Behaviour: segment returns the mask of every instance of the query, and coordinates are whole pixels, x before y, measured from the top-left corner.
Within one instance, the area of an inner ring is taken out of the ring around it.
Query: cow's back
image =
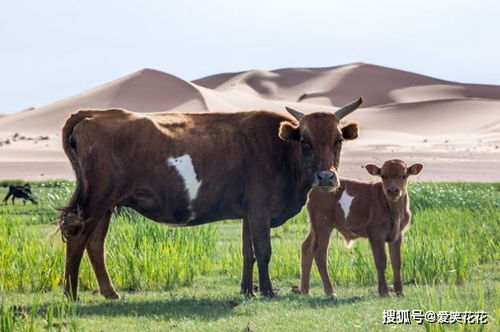
[[[197,224],[215,220],[244,217],[249,186],[273,186],[268,180],[275,178],[277,188],[273,188],[277,193],[273,198],[275,205],[275,215],[282,221],[284,215],[298,209],[281,206],[290,199],[278,193],[293,193],[289,188],[278,188],[291,185],[285,181],[287,168],[282,165],[290,163],[290,146],[278,137],[279,124],[288,118],[277,113],[261,111],[234,113],[168,113],[138,114],[121,110],[102,110],[89,114],[75,126],[72,136],[80,163],[85,165],[88,181],[102,182],[111,179],[115,186],[112,193],[118,196],[118,204],[132,207],[146,216],[158,221],[176,224]]]

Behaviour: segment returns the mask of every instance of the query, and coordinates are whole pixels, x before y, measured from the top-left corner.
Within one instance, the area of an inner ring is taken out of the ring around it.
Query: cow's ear
[[[293,141],[299,141],[300,139],[300,132],[298,126],[295,126],[291,123],[287,121],[283,121],[280,125],[279,133],[279,137],[283,140],[288,142]]]
[[[407,171],[408,175],[416,175],[420,173],[423,168],[423,165],[419,163],[415,163],[417,164],[414,164],[408,168],[407,167]]]
[[[370,174],[376,176],[380,176],[381,174],[381,169],[377,166],[374,164],[368,163],[370,164],[366,164],[364,167],[367,171]]]
[[[342,128],[342,135],[345,140],[353,140],[357,138],[359,134],[359,127],[357,123],[351,123],[343,127]]]

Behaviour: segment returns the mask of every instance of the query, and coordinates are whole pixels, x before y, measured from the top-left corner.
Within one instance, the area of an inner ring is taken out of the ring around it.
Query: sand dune
[[[320,104],[339,107],[360,95],[364,96],[365,100],[364,107],[370,107],[393,103],[400,103],[441,99],[472,98],[500,99],[500,86],[454,83],[404,71],[362,63],[355,63],[343,66],[324,68],[291,68],[272,71],[252,71],[230,74],[220,74],[199,79],[192,82],[202,86],[220,91],[238,90],[257,95],[263,98],[275,100],[300,101],[304,103]]]
[[[500,157],[500,86],[467,84],[446,81],[390,68],[361,63],[325,68],[288,68],[271,71],[255,70],[209,76],[190,82],[156,70],[145,69],[48,105],[6,116],[0,117],[0,178],[25,177],[71,177],[71,171],[60,146],[60,129],[66,118],[77,109],[120,107],[138,112],[185,111],[241,111],[255,109],[283,110],[286,105],[307,112],[317,110],[332,110],[362,95],[365,101],[363,108],[346,118],[361,123],[361,137],[347,146],[343,162],[345,175],[367,177],[359,165],[371,161],[381,161],[385,158],[406,156],[411,161],[426,161],[430,170],[422,175],[422,179],[443,180],[500,181],[500,173],[496,170]],[[14,167],[22,161],[23,169]]]
[[[0,121],[0,132],[7,133],[14,132],[44,134],[54,133],[58,132],[69,115],[80,108],[102,108],[119,107],[138,112],[159,112],[174,109],[178,111],[189,110],[198,110],[202,111],[207,109],[203,97],[196,87],[190,83],[168,74],[155,70],[145,69],[113,81],[42,107],[33,109],[28,112],[22,112],[14,114]]]

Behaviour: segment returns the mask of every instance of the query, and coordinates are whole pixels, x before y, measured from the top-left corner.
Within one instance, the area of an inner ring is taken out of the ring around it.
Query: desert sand
[[[500,86],[467,84],[446,81],[404,71],[363,63],[354,63],[341,66],[325,68],[290,68],[271,71],[255,70],[237,73],[226,73],[206,77],[190,82],[160,71],[145,69],[42,107],[35,107],[10,115],[0,114],[0,179],[22,178],[27,180],[60,178],[73,179],[73,174],[61,147],[60,130],[67,117],[78,109],[119,107],[138,112],[164,112],[242,111],[256,109],[283,111],[286,105],[306,112],[334,110],[361,95],[365,101],[362,108],[346,118],[346,121],[358,121],[361,126],[360,139],[345,144],[341,162],[341,175],[366,179],[370,178],[360,166],[368,162],[381,163],[388,158],[401,158],[409,163],[421,162],[426,165],[418,180],[453,181],[500,181],[500,102]]]

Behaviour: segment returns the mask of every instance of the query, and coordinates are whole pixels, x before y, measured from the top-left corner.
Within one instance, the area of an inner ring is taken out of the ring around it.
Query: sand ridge
[[[67,117],[80,108],[104,108],[119,107],[138,112],[172,112],[237,111],[264,109],[283,111],[286,105],[306,112],[322,110],[332,111],[362,95],[365,101],[363,107],[348,117],[345,121],[358,121],[361,126],[360,139],[346,144],[342,160],[347,175],[365,177],[359,166],[363,163],[377,161],[382,157],[408,157],[415,161],[425,159],[429,165],[420,178],[439,180],[500,181],[500,172],[494,172],[500,160],[500,86],[456,83],[385,67],[362,63],[353,63],[347,65],[324,68],[288,68],[269,71],[259,70],[213,75],[189,82],[169,74],[150,69],[144,69],[45,106],[33,108],[10,115],[0,115],[0,178],[67,178],[72,176],[60,143],[60,130]],[[23,163],[28,167],[16,167]]]

